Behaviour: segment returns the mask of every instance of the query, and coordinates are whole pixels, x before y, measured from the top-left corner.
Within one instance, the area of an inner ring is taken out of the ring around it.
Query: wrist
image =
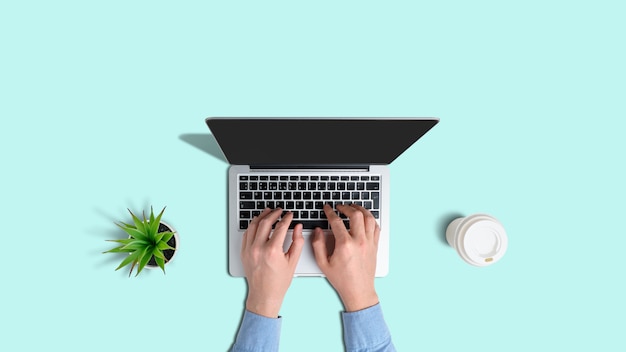
[[[353,312],[365,309],[373,306],[379,303],[379,299],[375,291],[364,293],[360,293],[356,295],[348,295],[344,296],[340,295],[346,312]]]
[[[277,318],[279,315],[280,308],[282,304],[282,301],[279,302],[275,300],[267,299],[261,299],[252,297],[248,297],[246,301],[246,309],[251,312],[256,314],[270,318]]]

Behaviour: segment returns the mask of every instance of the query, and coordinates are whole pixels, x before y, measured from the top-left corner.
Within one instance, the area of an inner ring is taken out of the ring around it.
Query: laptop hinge
[[[250,165],[250,170],[284,170],[299,171],[310,170],[319,171],[323,170],[338,171],[369,171],[369,165],[359,164],[335,164],[321,165],[317,164],[313,165],[289,165],[267,164],[261,164],[257,165]]]

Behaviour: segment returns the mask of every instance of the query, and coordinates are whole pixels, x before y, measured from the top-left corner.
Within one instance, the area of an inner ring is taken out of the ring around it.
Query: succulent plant
[[[107,240],[121,245],[102,253],[129,253],[128,255],[115,270],[118,270],[129,264],[132,264],[130,269],[129,276],[131,275],[135,266],[138,266],[136,276],[142,271],[152,257],[165,274],[165,267],[166,259],[163,253],[164,250],[176,250],[167,243],[174,235],[172,231],[158,232],[161,218],[165,209],[164,207],[155,219],[152,207],[148,220],[143,213],[143,220],[139,219],[132,211],[128,210],[132,217],[133,224],[129,224],[121,222],[115,224],[125,231],[130,237],[126,239]]]

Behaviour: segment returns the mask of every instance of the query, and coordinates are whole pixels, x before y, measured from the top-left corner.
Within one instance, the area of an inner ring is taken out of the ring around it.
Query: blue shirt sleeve
[[[255,314],[246,310],[244,314],[240,328],[235,342],[230,352],[277,352],[279,347],[280,333],[282,318],[270,318]]]
[[[344,341],[347,352],[394,352],[396,350],[391,340],[391,336],[383,317],[381,306],[377,305],[355,312],[346,312],[342,313],[344,332]]]

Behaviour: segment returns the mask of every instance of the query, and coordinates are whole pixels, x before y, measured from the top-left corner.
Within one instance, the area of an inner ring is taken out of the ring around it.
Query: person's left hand
[[[278,316],[285,294],[291,283],[304,243],[301,224],[296,225],[293,231],[292,244],[287,252],[283,252],[283,245],[293,214],[289,212],[277,223],[271,237],[272,225],[278,220],[283,210],[279,208],[272,211],[267,208],[260,215],[251,221],[243,236],[241,255],[249,290],[246,305],[248,311],[264,316],[274,318]]]

